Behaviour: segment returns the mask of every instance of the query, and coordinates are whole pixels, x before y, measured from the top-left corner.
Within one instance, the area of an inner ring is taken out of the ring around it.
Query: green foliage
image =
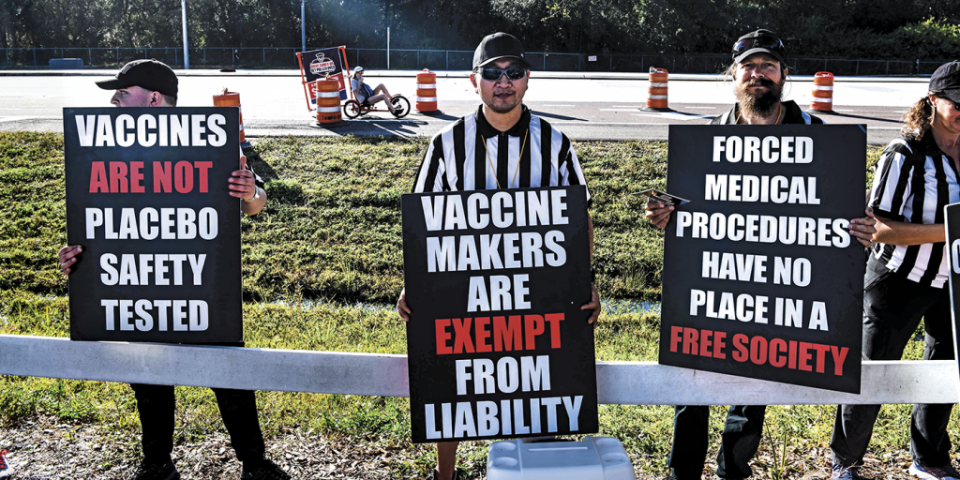
[[[785,41],[790,56],[831,56],[843,58],[869,58],[947,60],[956,56],[960,40],[957,23],[960,18],[960,0],[882,0],[860,1],[830,0],[780,0],[772,3],[753,0],[378,0],[306,0],[307,43],[311,46],[345,45],[355,48],[385,48],[387,27],[391,29],[392,48],[453,49],[472,50],[483,35],[502,30],[519,36],[529,51],[638,54],[673,53],[727,53],[738,35],[761,27],[776,30]],[[182,45],[180,2],[153,0],[92,0],[88,2],[68,2],[61,0],[0,0],[0,47],[176,47]],[[187,6],[190,46],[197,47],[299,47],[301,19],[298,2],[286,0],[191,0]]]
[[[935,58],[954,59],[960,51],[960,25],[954,24],[944,20],[929,18],[924,21],[899,27],[894,34],[897,41],[896,47],[914,53],[917,58]]]

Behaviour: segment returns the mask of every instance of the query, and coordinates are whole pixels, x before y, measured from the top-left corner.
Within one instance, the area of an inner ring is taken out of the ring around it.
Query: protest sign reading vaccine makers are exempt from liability
[[[848,231],[849,219],[865,217],[865,130],[858,125],[787,125],[779,126],[670,126],[667,192],[691,201],[675,210],[666,230],[659,359],[662,364],[852,393],[860,392],[863,275],[865,266],[864,248]]]
[[[177,343],[242,342],[239,199],[228,195],[228,178],[239,166],[239,111],[235,108],[68,108],[64,110],[64,130],[68,244],[82,246],[81,260],[69,277],[71,338],[75,340],[143,341]]]
[[[590,259],[585,187],[577,187],[495,190],[404,195],[402,200],[404,263],[406,302],[413,311],[407,325],[410,392],[413,442],[426,442],[598,432],[596,377],[593,330],[586,321],[591,312],[579,309],[590,300]]]

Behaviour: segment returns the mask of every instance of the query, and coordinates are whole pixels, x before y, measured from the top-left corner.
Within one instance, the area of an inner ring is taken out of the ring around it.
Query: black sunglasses
[[[515,65],[513,65],[505,69],[502,69],[494,67],[485,67],[480,70],[482,78],[488,81],[497,81],[505,74],[509,80],[518,80],[523,78],[526,74],[526,69]]]
[[[761,36],[739,40],[734,46],[733,51],[734,56],[738,56],[747,51],[754,48],[762,48],[770,50],[782,55],[784,54],[785,48],[782,42],[779,38],[769,35],[761,35]]]

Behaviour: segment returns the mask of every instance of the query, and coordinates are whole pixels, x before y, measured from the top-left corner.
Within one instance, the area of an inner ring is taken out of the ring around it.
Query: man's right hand
[[[78,256],[82,251],[82,247],[77,245],[73,246],[66,246],[60,249],[58,253],[60,264],[60,270],[65,275],[69,275],[72,271],[72,266],[79,260]]]
[[[405,322],[409,321],[412,310],[408,306],[405,299],[405,288],[401,293],[397,303],[397,309],[398,313]]]
[[[645,207],[645,218],[653,225],[658,228],[663,229],[668,223],[674,207],[672,206],[666,206],[661,203],[656,203],[648,202]]]

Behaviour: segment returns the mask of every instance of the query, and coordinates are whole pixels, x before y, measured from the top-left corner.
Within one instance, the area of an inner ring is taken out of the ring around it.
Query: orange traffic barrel
[[[238,107],[240,110],[240,114],[239,118],[240,122],[240,143],[245,143],[245,136],[243,122],[242,111],[239,92],[230,92],[225,88],[220,95],[214,95],[213,98],[214,106],[222,107]]]
[[[416,75],[417,80],[416,103],[416,107],[419,112],[433,112],[438,111],[436,85],[436,74],[431,72],[427,69]]]
[[[312,90],[315,87],[317,103],[317,122],[321,124],[328,124],[340,122],[342,118],[341,112],[340,83],[337,79],[329,78],[331,79],[320,79],[314,82],[315,86],[311,86]]]
[[[665,69],[659,69],[655,67],[651,67],[649,77],[649,83],[647,105],[648,108],[657,109],[668,109],[668,71]]]
[[[834,75],[829,72],[818,72],[814,77],[813,100],[811,103],[811,108],[816,111],[833,112],[833,95]]]

